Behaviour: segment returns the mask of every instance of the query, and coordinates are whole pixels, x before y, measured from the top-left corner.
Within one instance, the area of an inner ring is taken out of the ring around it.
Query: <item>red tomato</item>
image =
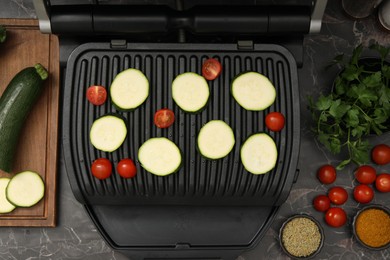
[[[106,89],[102,86],[90,86],[87,90],[87,98],[89,101],[90,102],[95,105],[101,105],[106,101],[107,97],[107,93]]]
[[[330,165],[325,165],[321,167],[320,168],[317,172],[317,177],[320,181],[321,183],[325,184],[329,184],[333,183],[336,179],[336,170],[334,166]]]
[[[390,162],[390,146],[389,146],[385,144],[379,144],[374,147],[371,154],[372,155],[372,159],[376,164],[380,165],[384,165]]]
[[[323,195],[319,195],[315,197],[313,201],[313,205],[316,210],[322,212],[327,211],[330,207],[330,200],[327,196]]]
[[[347,216],[345,212],[342,208],[334,207],[331,208],[326,211],[325,216],[325,222],[330,226],[335,227],[339,227],[343,226],[346,222],[347,220]]]
[[[353,191],[354,198],[356,201],[363,204],[368,203],[372,200],[374,196],[374,192],[372,188],[365,184],[360,184],[354,188],[354,193]]]
[[[277,132],[281,131],[284,127],[285,123],[285,118],[283,114],[279,112],[272,112],[266,115],[265,121],[267,128],[268,128],[272,131]]]
[[[157,111],[154,116],[154,122],[157,127],[162,128],[167,128],[173,124],[175,120],[175,116],[173,111],[169,109],[165,108]]]
[[[357,172],[356,170],[355,176],[358,182],[362,184],[370,184],[374,182],[376,178],[376,170],[372,167],[367,165],[363,165],[359,167],[358,166]]]
[[[110,176],[112,172],[112,165],[110,161],[108,159],[104,158],[98,158],[92,163],[91,170],[93,175],[97,178],[102,180],[107,178],[110,177]]]
[[[221,73],[222,69],[222,67],[221,63],[217,60],[213,58],[209,58],[203,63],[202,70],[202,76],[208,80],[213,80],[218,77]]]
[[[120,160],[117,166],[117,171],[120,176],[124,178],[131,178],[135,176],[137,172],[136,166],[132,160],[128,158]]]
[[[382,173],[377,176],[375,185],[378,191],[379,190],[381,192],[390,192],[390,174],[384,173]]]
[[[328,192],[328,196],[330,200],[333,204],[339,205],[343,204],[347,201],[348,197],[348,193],[347,192],[344,188],[336,186],[337,187],[332,187]]]

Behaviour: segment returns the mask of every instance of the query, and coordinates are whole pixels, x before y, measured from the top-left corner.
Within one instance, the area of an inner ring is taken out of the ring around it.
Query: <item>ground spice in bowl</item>
[[[390,212],[387,208],[376,205],[371,205],[359,211],[356,216],[353,225],[354,229],[354,233],[358,241],[366,247],[371,249],[375,249],[379,250],[387,248],[390,244]]]
[[[291,217],[282,225],[279,236],[281,246],[284,252],[291,257],[296,258],[309,258],[315,256],[319,252],[323,245],[323,231],[321,226],[315,219],[310,216],[306,215],[296,215]]]

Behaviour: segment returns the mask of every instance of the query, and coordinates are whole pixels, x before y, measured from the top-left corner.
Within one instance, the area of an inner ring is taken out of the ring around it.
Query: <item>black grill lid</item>
[[[291,54],[278,45],[267,45],[255,44],[252,49],[239,50],[238,45],[228,44],[221,45],[205,44],[127,44],[115,47],[107,43],[92,43],[79,46],[69,58],[64,89],[63,124],[63,141],[66,166],[74,193],[80,202],[91,205],[103,204],[152,205],[265,205],[272,206],[279,205],[285,201],[294,180],[299,150],[299,98],[296,66]],[[121,113],[126,120],[129,133],[123,146],[113,153],[106,153],[94,149],[89,140],[89,131],[93,121],[100,116],[110,113],[118,113],[110,101],[101,107],[93,106],[87,100],[85,94],[88,87],[95,84],[109,87],[116,74],[129,67],[137,68],[144,72],[150,82],[150,95],[144,104],[134,111]],[[93,177],[90,172],[90,164],[99,157],[109,158],[115,166],[120,159],[128,157],[138,161],[137,154],[139,146],[150,137],[167,137],[177,144],[183,153],[183,165],[179,172],[165,177],[155,176],[147,172],[137,163],[138,173],[134,179],[122,179],[116,172],[108,179],[102,181]],[[223,68],[222,76],[209,83],[211,94],[209,103],[204,111],[198,114],[184,113],[174,102],[171,95],[171,83],[178,74],[189,71],[200,73],[202,62],[208,57],[215,57],[221,61]],[[277,95],[276,101],[269,109],[259,112],[247,111],[239,106],[230,94],[230,84],[233,78],[244,71],[257,71],[269,77],[276,87]],[[278,163],[272,171],[264,175],[253,175],[244,170],[239,154],[240,148],[246,138],[255,132],[266,132],[275,140],[278,150]],[[212,161],[203,158],[196,149],[196,139],[198,132],[203,125],[212,119],[221,119],[228,123],[235,133],[236,145],[230,154],[223,159]],[[156,110],[166,107],[172,109],[176,116],[175,124],[167,129],[159,129],[153,125],[153,116]],[[286,126],[282,132],[276,133],[267,130],[264,123],[264,116],[271,111],[280,111],[286,116]]]

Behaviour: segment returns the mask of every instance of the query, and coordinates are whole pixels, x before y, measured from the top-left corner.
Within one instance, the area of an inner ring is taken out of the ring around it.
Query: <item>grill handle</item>
[[[51,30],[54,34],[113,35],[140,34],[156,33],[166,34],[183,29],[196,35],[259,35],[304,34],[309,33],[310,25],[310,8],[306,6],[211,6],[196,6],[188,10],[178,11],[165,6],[140,6],[94,5],[76,6],[67,5],[63,6],[51,6],[50,11]]]

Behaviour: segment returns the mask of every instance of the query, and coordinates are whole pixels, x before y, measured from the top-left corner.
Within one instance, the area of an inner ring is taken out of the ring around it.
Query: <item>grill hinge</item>
[[[113,41],[112,39],[110,45],[111,49],[126,49],[127,45],[127,41],[122,39],[114,39]]]
[[[237,44],[237,49],[240,50],[253,50],[254,48],[254,46],[253,41],[247,40],[245,41],[238,41]]]

